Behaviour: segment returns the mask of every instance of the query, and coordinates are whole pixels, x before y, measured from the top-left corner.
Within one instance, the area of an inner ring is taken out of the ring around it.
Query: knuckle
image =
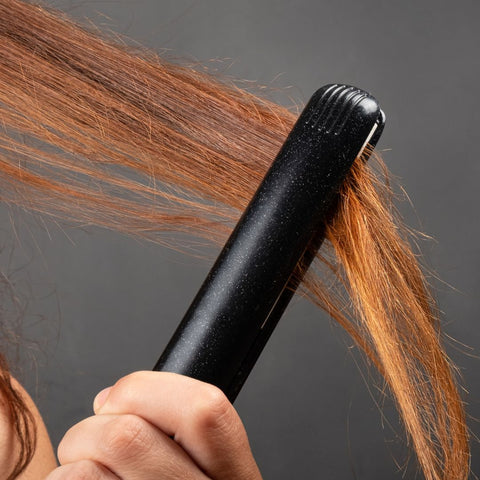
[[[151,435],[148,429],[147,422],[135,415],[121,415],[113,420],[105,430],[100,442],[100,447],[103,453],[108,456],[111,460],[118,461],[118,460],[125,461],[143,454],[148,451],[152,442]]]
[[[71,463],[77,460],[75,456],[76,446],[76,441],[79,430],[81,432],[85,425],[89,425],[90,419],[86,419],[70,428],[65,434],[58,446],[57,451],[57,455],[58,459],[61,464],[67,463]]]
[[[206,431],[210,431],[223,430],[231,424],[234,417],[234,411],[231,404],[223,392],[218,388],[212,385],[204,384],[201,388],[198,393],[194,398],[192,406],[192,420],[197,428]]]

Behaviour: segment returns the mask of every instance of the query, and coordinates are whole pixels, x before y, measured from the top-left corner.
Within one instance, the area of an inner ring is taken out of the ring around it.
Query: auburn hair
[[[18,0],[0,0],[0,200],[46,215],[87,225],[98,225],[166,244],[170,236],[164,232],[180,231],[218,243],[223,242],[255,190],[297,117],[291,111],[199,70],[166,61],[153,52],[129,47],[78,25],[59,12]],[[443,347],[437,311],[417,259],[409,242],[409,232],[395,213],[385,168],[378,156],[367,164],[357,159],[341,190],[337,214],[326,227],[327,241],[301,285],[309,299],[327,312],[346,330],[384,377],[427,480],[465,480],[468,476],[470,458],[465,414],[455,377],[455,370]],[[0,381],[0,389],[12,412],[12,422],[32,423],[27,408],[14,394],[8,381]],[[16,474],[28,465],[33,438],[24,427],[18,436],[27,454],[18,459]],[[337,278],[337,289],[326,278],[326,272]],[[2,374],[5,379],[6,366],[1,364]]]

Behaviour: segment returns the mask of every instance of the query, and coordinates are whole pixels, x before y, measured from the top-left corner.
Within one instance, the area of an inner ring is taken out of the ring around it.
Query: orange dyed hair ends
[[[149,52],[127,49],[77,26],[59,13],[16,0],[0,0],[0,122],[0,200],[39,212],[85,224],[98,225],[161,242],[168,242],[161,232],[181,231],[221,243],[249,200],[296,119],[294,115],[285,109],[195,70],[170,63]],[[302,287],[311,300],[325,310],[343,326],[381,372],[393,396],[426,480],[465,480],[469,473],[469,448],[465,415],[454,377],[454,370],[443,348],[435,308],[401,222],[396,217],[388,189],[361,160],[356,162],[342,189],[338,213],[327,229],[327,239],[335,254],[333,258],[324,246]],[[323,266],[339,279],[339,292],[325,286],[317,268]],[[350,301],[343,299],[343,289],[349,293]]]

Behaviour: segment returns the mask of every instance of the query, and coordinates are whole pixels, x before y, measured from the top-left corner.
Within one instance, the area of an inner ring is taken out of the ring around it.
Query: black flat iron
[[[325,226],[337,203],[339,189],[355,159],[366,160],[381,135],[385,121],[385,116],[378,103],[371,95],[352,86],[334,84],[323,87],[316,92],[306,106],[232,233],[154,369],[182,374],[216,385],[226,394],[230,401],[234,401],[324,239]]]

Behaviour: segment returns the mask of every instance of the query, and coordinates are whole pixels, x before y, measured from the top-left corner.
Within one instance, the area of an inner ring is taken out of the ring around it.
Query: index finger
[[[132,374],[122,378],[111,388],[105,401],[101,406],[95,405],[96,414],[133,414],[143,418],[173,438],[210,477],[220,480],[224,478],[248,480],[262,479],[251,453],[246,432],[236,411],[221,390],[214,386],[188,377],[172,373],[144,371]]]

